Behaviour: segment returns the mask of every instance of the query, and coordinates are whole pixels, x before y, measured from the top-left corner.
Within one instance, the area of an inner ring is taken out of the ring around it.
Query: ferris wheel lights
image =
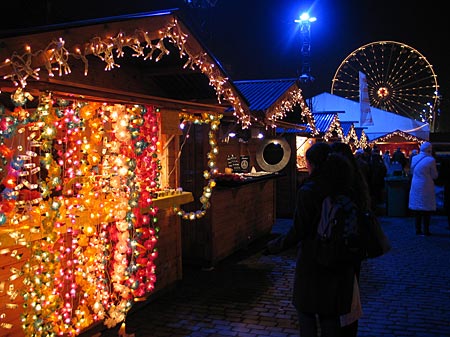
[[[358,71],[365,70],[368,82],[370,106],[419,120],[424,119],[424,112],[427,116],[426,120],[434,121],[433,115],[437,112],[440,96],[438,89],[437,76],[432,66],[420,52],[405,44],[393,41],[377,41],[362,46],[350,53],[340,64],[332,80],[331,94],[335,94],[354,101],[359,100],[360,90],[358,79]],[[430,122],[430,131],[435,127]]]

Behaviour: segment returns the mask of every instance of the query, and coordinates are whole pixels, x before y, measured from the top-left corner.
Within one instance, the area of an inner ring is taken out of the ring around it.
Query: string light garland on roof
[[[341,125],[338,117],[337,114],[336,114],[333,119],[330,125],[330,126],[326,132],[323,137],[325,141],[329,141],[330,139],[334,137],[333,132],[337,132],[337,136],[340,141],[344,141],[345,139]]]
[[[301,89],[297,88],[298,89],[291,90],[284,93],[280,99],[281,103],[275,105],[268,109],[266,113],[266,119],[269,125],[272,125],[272,127],[276,127],[276,121],[284,118],[287,112],[293,110],[295,105],[300,105],[301,112],[302,116],[306,117],[307,122],[311,130],[311,135],[316,135],[320,132],[316,128],[314,117],[311,111],[305,102],[303,98]]]
[[[353,145],[355,148],[359,148],[359,142],[355,127],[354,128],[354,124],[353,123],[350,127],[348,134],[345,137],[344,142],[348,144],[349,143],[353,143]]]
[[[417,143],[421,144],[426,141],[415,136],[404,132],[400,130],[397,130],[393,132],[381,137],[380,137],[373,141],[376,142],[384,142],[388,141],[392,138],[398,136],[402,137],[403,138],[408,141],[415,142],[419,142]]]
[[[98,36],[94,37],[81,48],[75,47],[73,53],[61,37],[51,41],[45,49],[33,52],[30,46],[25,47],[26,51],[23,55],[16,52],[3,62],[11,67],[11,72],[3,77],[12,81],[15,86],[26,87],[29,78],[40,80],[40,67],[32,68],[33,61],[42,60],[50,77],[66,75],[71,73],[70,63],[72,59],[81,60],[84,64],[84,74],[87,75],[89,64],[86,56],[93,55],[106,63],[105,72],[121,66],[116,62],[119,58],[123,57],[126,49],[131,49],[133,57],[141,57],[145,60],[153,60],[157,62],[170,53],[165,44],[166,40],[178,48],[180,58],[187,58],[183,68],[195,69],[196,66],[209,80],[209,84],[214,87],[219,103],[225,98],[234,108],[234,114],[245,129],[251,125],[251,119],[250,114],[246,114],[238,96],[236,96],[228,78],[224,77],[213,61],[209,58],[205,52],[196,53],[189,47],[188,34],[184,33],[177,19],[174,19],[159,31],[160,38],[156,41],[152,41],[148,32],[140,29],[129,35],[121,31],[115,36],[103,38]]]
[[[359,148],[364,149],[369,146],[369,140],[364,130],[362,130],[361,135],[359,141]]]

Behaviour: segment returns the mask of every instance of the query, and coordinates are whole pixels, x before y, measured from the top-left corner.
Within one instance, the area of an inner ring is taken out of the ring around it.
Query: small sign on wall
[[[241,172],[246,173],[250,172],[249,171],[250,165],[250,156],[246,155],[241,155],[240,158],[240,166]]]

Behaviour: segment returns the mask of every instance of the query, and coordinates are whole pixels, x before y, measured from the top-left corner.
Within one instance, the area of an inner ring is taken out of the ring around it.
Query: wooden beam
[[[182,101],[129,92],[107,88],[92,86],[54,79],[49,82],[32,82],[27,86],[26,91],[30,92],[34,97],[38,96],[40,92],[50,91],[56,96],[69,99],[75,99],[91,101],[107,101],[112,103],[125,104],[148,104],[160,107],[176,109],[189,112],[208,111],[218,113],[223,113],[230,105],[223,105],[205,104],[193,102]],[[3,92],[13,92],[18,88],[5,86],[0,89]]]

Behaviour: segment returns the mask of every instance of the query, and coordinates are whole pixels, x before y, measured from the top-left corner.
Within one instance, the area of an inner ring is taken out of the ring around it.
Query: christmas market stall
[[[366,142],[365,137],[358,138],[356,131],[353,125],[347,126],[346,133],[344,133],[344,128],[339,118],[338,111],[332,112],[313,112],[311,120],[315,123],[301,124],[278,123],[276,130],[277,134],[292,138],[293,143],[292,147],[295,148],[293,164],[293,169],[295,173],[295,178],[293,186],[295,190],[307,176],[306,162],[305,155],[307,150],[316,142],[324,142],[331,143],[336,141],[348,143],[353,147],[360,146]],[[284,216],[292,216],[292,206],[288,212]]]
[[[31,31],[5,35],[0,38],[1,80],[0,134],[1,184],[0,225],[0,336],[75,336],[97,325],[113,327],[123,323],[128,312],[138,302],[182,279],[181,222],[203,217],[208,209],[217,171],[217,132],[224,111],[231,106],[234,118],[245,128],[250,124],[245,105],[217,61],[209,54],[174,11],[133,15],[35,28]],[[184,211],[182,206],[194,202],[193,193],[182,188],[179,157],[180,149],[180,123],[187,125],[200,122],[208,127],[208,149],[207,164],[202,168],[205,184],[199,210]]]
[[[274,80],[234,81],[233,83],[249,105],[251,124],[249,128],[242,128],[242,123],[236,123],[236,119],[224,114],[220,128],[217,144],[219,150],[217,163],[220,174],[215,181],[217,184],[211,197],[211,208],[205,217],[199,217],[193,221],[183,221],[183,260],[207,269],[212,268],[221,260],[258,239],[270,234],[279,210],[279,199],[284,207],[291,206],[287,201],[291,186],[284,182],[291,178],[284,169],[292,162],[291,147],[287,140],[277,136],[275,132],[276,127],[286,116],[287,112],[298,106],[297,113],[305,115],[305,120],[311,117],[295,79],[293,80]],[[194,123],[190,129],[185,128],[183,146],[189,149],[181,154],[182,175],[181,180],[184,187],[196,194],[201,193],[204,179],[199,169],[205,165],[205,158],[209,156],[205,150],[211,141],[207,130],[199,123]],[[186,205],[185,209],[202,207],[201,203]],[[282,197],[278,198],[279,192],[286,184],[286,192]],[[226,113],[234,112],[233,108]]]
[[[385,151],[389,151],[391,156],[399,148],[406,158],[409,158],[413,150],[418,151],[421,144],[427,140],[418,137],[412,134],[397,129],[397,130],[374,139],[369,142],[373,145],[376,145],[379,149],[382,155]]]

